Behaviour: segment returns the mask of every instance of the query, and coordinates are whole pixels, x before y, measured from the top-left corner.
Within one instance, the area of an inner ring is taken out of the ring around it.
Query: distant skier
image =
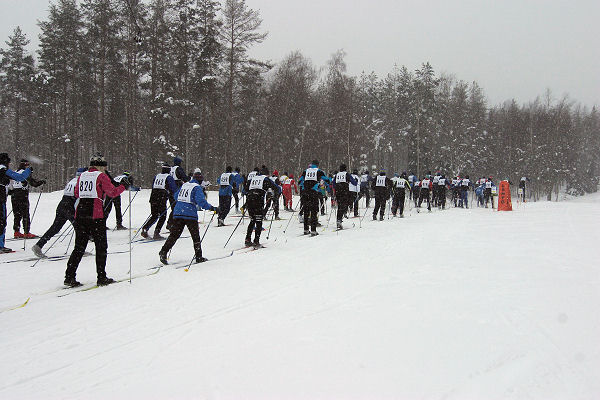
[[[122,221],[123,221],[121,205],[121,199],[120,195],[115,197],[106,196],[104,200],[104,206],[105,218],[107,221],[112,209],[114,204],[115,211],[116,225],[116,230],[127,230],[127,228],[123,226]],[[129,189],[133,190],[133,178],[129,172],[125,172],[122,174],[118,175],[113,178],[108,170],[104,173],[111,179],[111,183],[115,186],[119,185],[122,178],[127,177],[129,181],[131,188]]]
[[[369,208],[370,202],[370,192],[369,192],[373,179],[370,174],[368,170],[365,170],[361,176],[360,185],[360,192],[359,199],[363,197],[366,199],[366,208]]]
[[[170,173],[171,167],[166,163],[164,163],[161,168],[161,172],[154,177],[149,201],[150,205],[151,213],[146,222],[142,227],[141,236],[144,238],[149,238],[148,231],[156,221],[157,224],[154,230],[153,239],[156,240],[165,239],[159,234],[166,220],[167,206],[169,199],[174,197],[174,193],[177,191],[178,187]]]
[[[266,202],[264,212],[265,216],[271,207],[273,208],[274,218],[276,220],[280,220],[279,213],[279,198],[282,190],[282,186],[278,175],[278,171],[274,169],[272,176],[269,177],[271,181],[275,184],[277,190],[268,189],[266,195]],[[269,172],[266,166],[262,166],[261,173],[267,172],[267,175]]]
[[[484,183],[485,187],[484,193],[485,203],[485,208],[488,208],[488,201],[491,200],[491,208],[494,209],[494,202],[492,192],[492,187],[494,186],[491,175]]]
[[[472,184],[469,179],[469,175],[466,175],[460,182],[460,196],[459,207],[463,207],[468,209],[468,193],[470,189],[471,187],[472,189]]]
[[[239,192],[241,191],[244,184],[244,177],[241,175],[239,166],[238,168],[237,166],[231,176],[232,186],[232,195],[235,202],[235,209],[236,213],[239,212]]]
[[[284,199],[284,206],[286,211],[293,211],[293,194],[299,194],[298,186],[294,178],[294,174],[290,174],[287,178],[283,183],[283,187],[282,192]]]
[[[438,208],[443,209],[441,210],[445,209],[446,201],[446,195],[447,187],[449,186],[446,177],[445,179],[445,175],[441,175],[439,179],[437,184],[438,190]]]
[[[360,177],[358,174],[358,170],[354,169],[352,173],[352,177],[359,183],[355,184],[349,183],[349,189],[352,201],[350,204],[350,211],[353,211],[355,217],[359,217],[359,204],[360,182]]]
[[[67,263],[64,284],[73,287],[82,285],[76,279],[76,272],[91,236],[95,244],[97,280],[99,286],[114,283],[113,279],[107,277],[105,271],[108,247],[106,229],[106,221],[103,209],[102,199],[106,196],[115,197],[119,195],[129,187],[129,182],[127,176],[122,179],[119,186],[113,186],[110,179],[105,173],[107,166],[107,162],[101,154],[97,154],[91,157],[89,170],[79,175],[75,191],[75,196],[78,200],[75,212],[75,241],[74,248]]]
[[[263,168],[258,174],[253,174],[251,179],[247,180],[245,184],[245,191],[247,195],[246,205],[244,210],[247,210],[250,218],[245,239],[245,245],[259,247],[260,245],[260,238],[262,230],[262,224],[264,217],[265,201],[264,201],[267,190],[278,191],[279,189],[275,183],[268,177],[269,171],[264,165]],[[254,240],[252,240],[252,232],[255,232]]]
[[[355,200],[350,196],[354,194],[349,189],[349,185],[351,184],[355,186],[360,183],[351,174],[347,172],[347,166],[344,164],[340,164],[340,171],[335,176],[333,180],[333,187],[335,190],[335,194],[337,201],[337,230],[343,229],[343,218],[347,211],[349,206]]]
[[[386,204],[387,200],[390,196],[390,190],[392,186],[392,182],[386,175],[385,171],[381,171],[377,177],[372,182],[372,188],[375,194],[375,204],[373,214],[373,220],[377,220],[378,211],[380,216],[378,220],[383,221],[385,213]]]
[[[29,239],[38,237],[35,235],[30,233],[30,209],[29,194],[29,186],[36,187],[43,185],[47,181],[34,179],[33,176],[29,176],[25,181],[12,180],[10,184],[9,194],[11,195],[11,201],[13,209],[13,222],[14,238],[25,238]],[[21,159],[17,173],[23,173],[26,168],[30,168],[29,160]],[[20,229],[21,221],[22,221],[24,233],[20,234]]]
[[[221,174],[219,178],[217,178],[217,184],[219,187],[219,205],[218,226],[225,226],[225,220],[231,208],[232,192],[234,183],[232,177],[232,166],[227,166],[225,172]]]
[[[42,258],[46,257],[42,251],[42,249],[49,240],[60,231],[67,221],[74,223],[75,207],[76,203],[75,190],[78,178],[83,172],[87,171],[87,168],[78,168],[76,172],[76,176],[67,183],[63,191],[63,196],[56,209],[55,219],[50,227],[32,248],[33,253],[38,257]]]
[[[183,160],[180,157],[176,156],[173,159],[173,166],[171,167],[170,174],[173,178],[177,186],[180,187],[189,180],[188,176],[181,165]],[[168,218],[167,225],[167,230],[170,230],[171,225],[173,218],[173,210],[175,202],[175,198],[170,198],[171,206],[171,211]]]
[[[301,193],[302,204],[304,216],[304,234],[314,236],[318,235],[316,229],[318,221],[319,203],[319,182],[324,181],[329,182],[330,180],[325,173],[325,172],[318,168],[319,163],[317,160],[313,160],[308,169],[303,172],[300,181],[303,186]]]
[[[425,198],[427,201],[427,211],[431,211],[430,193],[433,183],[430,177],[431,176],[427,174],[425,178],[421,180],[420,189],[420,193],[419,197],[418,208],[420,208],[423,201]]]
[[[30,177],[32,171],[30,167],[24,169],[22,172],[18,173],[10,169],[9,166],[11,160],[7,153],[0,153],[0,253],[8,253],[12,252],[12,249],[5,247],[5,234],[7,223],[7,213],[6,209],[7,195],[8,188],[10,184],[11,179],[20,182],[24,181]]]
[[[520,196],[522,197],[522,202],[526,202],[526,194],[525,196],[526,191],[526,187],[527,183],[529,180],[527,177],[523,176],[520,180],[518,188],[519,188],[521,192]]]
[[[173,221],[169,236],[159,252],[159,258],[162,264],[168,265],[167,255],[181,235],[186,225],[192,238],[196,263],[207,261],[202,254],[201,240],[199,232],[198,219],[197,211],[201,208],[217,213],[219,209],[209,204],[206,200],[201,186],[195,183],[185,182],[178,190],[175,194],[176,202],[173,211]]]
[[[394,217],[397,215],[398,209],[400,218],[404,218],[403,213],[406,193],[407,189],[410,193],[410,184],[407,179],[406,172],[404,172],[398,177],[392,178],[393,183],[393,187],[392,191],[393,195],[391,210]]]

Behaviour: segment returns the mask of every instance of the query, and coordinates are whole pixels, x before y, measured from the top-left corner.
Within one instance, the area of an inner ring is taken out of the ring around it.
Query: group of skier
[[[341,164],[338,171],[328,174],[320,168],[318,160],[313,160],[296,181],[293,174],[272,172],[265,166],[255,168],[245,176],[241,174],[240,168],[228,166],[217,179],[219,206],[213,206],[206,199],[210,182],[206,181],[198,167],[189,177],[184,171],[181,158],[175,157],[172,165],[162,163],[158,174],[154,177],[150,197],[150,214],[142,226],[140,233],[145,240],[164,240],[161,231],[166,221],[169,235],[159,252],[159,260],[168,265],[168,254],[187,226],[192,238],[195,262],[204,262],[197,211],[204,208],[217,216],[217,226],[225,226],[225,220],[232,209],[250,217],[244,242],[245,246],[261,247],[260,240],[265,216],[272,209],[274,219],[279,219],[279,204],[282,197],[285,211],[298,211],[306,235],[317,236],[318,214],[323,214],[327,197],[331,196],[332,206],[336,207],[336,229],[343,229],[343,218],[359,217],[359,201],[365,197],[366,211],[370,206],[371,190],[374,196],[373,220],[384,220],[387,201],[391,201],[389,209],[393,217],[403,217],[406,200],[413,200],[417,211],[426,201],[428,211],[433,207],[445,208],[448,190],[453,206],[468,208],[470,190],[476,193],[478,206],[486,207],[491,199],[492,209],[495,186],[491,177],[482,177],[473,184],[467,175],[447,179],[440,171],[433,175],[429,172],[419,179],[415,174],[397,173],[390,178],[384,170],[372,176],[368,170],[359,175],[358,170],[348,171],[347,165]],[[76,271],[89,241],[93,240],[96,250],[97,285],[106,285],[115,281],[106,276],[107,240],[106,220],[113,204],[116,210],[116,229],[123,230],[120,195],[126,190],[140,190],[133,186],[133,177],[127,172],[112,178],[107,170],[108,163],[101,154],[94,154],[87,168],[79,168],[64,188],[63,196],[57,207],[54,222],[32,248],[35,255],[41,258],[46,256],[42,250],[51,238],[59,232],[67,221],[73,224],[75,235],[75,246],[67,263],[64,284],[73,287],[81,285],[76,279]],[[0,184],[6,188],[0,191],[0,252],[11,252],[5,247],[6,207],[7,193],[12,193],[15,237],[35,238],[29,231],[30,221],[27,188],[43,185],[46,181],[33,179],[32,169],[27,160],[22,159],[16,172],[9,169],[10,159],[6,153],[0,153]],[[523,193],[527,179],[522,177],[519,187]],[[293,194],[300,194],[300,202],[294,206]],[[19,232],[19,221],[23,221],[24,235]],[[155,223],[153,235],[148,233]]]

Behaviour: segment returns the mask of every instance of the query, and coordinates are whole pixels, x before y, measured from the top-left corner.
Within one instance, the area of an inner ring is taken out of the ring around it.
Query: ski
[[[216,257],[209,259],[203,263],[195,263],[178,266],[175,267],[176,269],[185,268],[184,271],[189,271],[190,267],[194,265],[203,264],[206,262],[213,261],[226,258],[233,256],[234,252],[232,250],[231,252],[225,255],[218,257]]]
[[[115,280],[115,282],[109,285],[104,285],[100,286],[96,284],[96,285],[86,287],[82,288],[74,288],[66,287],[60,290],[76,289],[63,294],[60,294],[56,297],[62,297],[77,293],[91,290],[106,286],[110,286],[119,283],[126,282],[130,280],[151,276],[157,274],[161,269],[157,269],[150,273],[135,275],[131,277],[127,277]]]
[[[23,303],[16,306],[9,307],[4,309],[0,310],[0,313],[7,311],[9,311],[25,307],[28,303],[30,301],[31,297],[28,297],[26,301]]]

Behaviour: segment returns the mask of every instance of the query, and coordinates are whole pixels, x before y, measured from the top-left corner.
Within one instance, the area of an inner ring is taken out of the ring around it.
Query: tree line
[[[361,170],[407,171],[421,175],[439,170],[450,175],[491,176],[514,181],[525,175],[531,179],[538,195],[550,196],[565,186],[573,195],[596,191],[600,174],[600,117],[596,108],[588,108],[568,98],[554,99],[549,91],[526,105],[510,100],[495,106],[488,105],[482,88],[475,82],[465,82],[448,75],[438,75],[427,61],[416,71],[397,65],[384,78],[372,73],[348,75],[344,51],[335,52],[325,66],[317,67],[299,51],[291,52],[278,63],[250,58],[248,50],[266,38],[259,13],[249,8],[243,0],[126,0],[57,0],[50,4],[47,20],[39,22],[41,30],[36,58],[25,49],[29,41],[18,26],[0,51],[0,133],[3,149],[16,157],[36,156],[45,162],[38,173],[48,179],[52,189],[59,189],[94,152],[103,152],[113,171],[131,170],[138,182],[148,186],[161,163],[175,155],[183,156],[188,172],[199,166],[212,181],[229,164],[247,171],[260,164],[298,174],[314,158],[320,159],[322,168],[333,172],[341,162]]]

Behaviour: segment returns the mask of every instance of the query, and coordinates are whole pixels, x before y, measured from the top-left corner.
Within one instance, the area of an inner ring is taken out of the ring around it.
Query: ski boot
[[[149,238],[148,231],[146,229],[142,229],[141,233],[140,234],[144,239],[148,239]]]
[[[379,221],[383,221],[384,219],[384,217],[382,216],[380,216]]]
[[[41,248],[36,244],[33,247],[32,245],[32,250],[35,256],[39,257],[40,258],[47,258],[47,256],[43,253]]]
[[[373,215],[373,220],[376,221],[377,219],[376,215]]]
[[[204,257],[200,256],[201,257],[196,257],[196,263],[202,263],[208,261],[208,259]]]
[[[20,234],[20,231],[15,231],[14,234],[14,238],[24,238],[24,236],[21,232]]]
[[[116,230],[127,230],[129,229],[125,227],[121,224],[119,224],[116,226]],[[110,279],[109,277],[108,279]]]
[[[74,278],[76,277],[66,277],[64,281],[64,285],[71,287],[78,287],[83,285]]]
[[[277,215],[273,218],[276,220],[281,220],[281,218]]]
[[[114,279],[104,276],[102,277],[98,277],[97,282],[97,286],[105,286],[110,284],[115,283],[115,281]]]
[[[12,249],[5,247],[0,247],[0,254],[12,253],[13,251]]]
[[[27,232],[29,233],[24,233],[23,237],[26,239],[33,239],[38,237],[38,236],[34,234]]]
[[[246,247],[250,247],[254,244],[253,243],[251,239],[247,237],[246,239],[245,237],[245,241],[244,243]]]
[[[224,220],[219,218],[218,221],[218,222],[217,226],[220,227],[225,226],[224,221]]]
[[[309,233],[311,232],[307,229],[304,229],[304,233],[302,234],[307,235],[311,234]]]
[[[337,230],[342,230],[342,228],[343,230],[342,221],[337,221]]]
[[[315,231],[311,231],[310,234],[311,237],[318,236],[319,234],[316,230]]]
[[[161,252],[163,251],[159,252],[159,259],[162,264],[167,265],[168,265],[167,254],[166,252]]]
[[[159,234],[161,233],[155,231],[153,236],[153,240],[166,240],[164,239],[166,238]]]

